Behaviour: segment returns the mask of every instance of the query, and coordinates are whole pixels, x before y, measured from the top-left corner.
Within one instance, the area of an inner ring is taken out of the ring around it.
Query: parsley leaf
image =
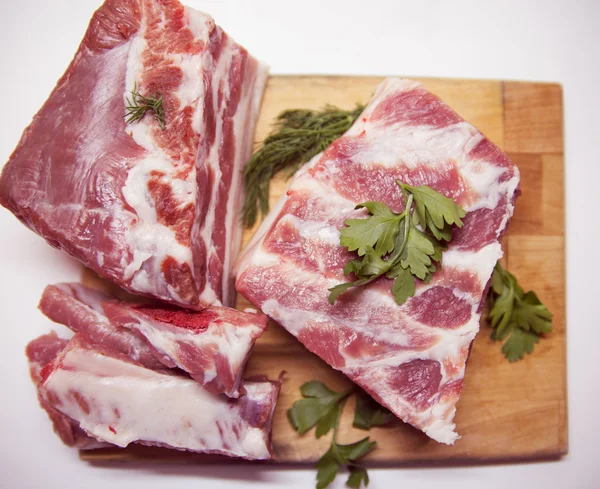
[[[491,336],[494,340],[500,341],[507,339],[502,348],[502,352],[510,362],[516,361],[533,352],[535,344],[539,342],[539,335],[552,332],[552,316],[550,312],[533,291],[524,292],[513,275],[502,267],[498,261],[492,275],[491,288],[488,298],[490,305],[488,318],[493,329]]]
[[[315,434],[317,439],[327,434],[334,427],[336,419],[337,413],[337,409],[335,408],[329,411],[317,424]]]
[[[405,250],[401,256],[401,264],[404,269],[409,269],[412,274],[423,281],[429,273],[428,267],[432,264],[431,257],[435,252],[434,246],[424,233],[414,226],[408,234]]]
[[[399,230],[398,225],[402,217],[394,213],[384,204],[377,202],[365,202],[356,206],[356,209],[365,208],[369,211],[371,217],[364,219],[351,219],[346,221],[347,228],[342,229],[340,240],[341,245],[347,247],[349,251],[357,251],[359,256],[364,256],[369,248],[373,248],[377,256],[382,256],[391,252],[394,248],[394,242]]]
[[[552,315],[533,291],[528,291],[521,299],[514,313],[514,321],[520,328],[526,331],[532,331],[538,334],[551,332],[552,328]]]
[[[388,278],[396,278],[392,286],[392,293],[397,303],[400,304],[404,303],[408,298],[414,296],[415,290],[415,281],[409,269],[405,269],[400,266],[395,266],[387,275]]]
[[[316,489],[324,489],[336,478],[341,465],[347,465],[351,471],[347,484],[350,488],[359,488],[362,484],[367,485],[369,481],[366,469],[355,464],[357,460],[375,448],[376,442],[372,441],[367,437],[353,443],[343,445],[337,443],[337,436],[341,415],[348,396],[352,393],[352,389],[339,393],[331,390],[324,383],[317,381],[306,382],[301,387],[303,399],[296,401],[288,411],[288,417],[293,427],[300,435],[316,425],[316,433],[317,439],[333,430],[332,440],[329,449],[316,463],[317,473]],[[376,424],[373,420],[383,408],[370,405],[362,408],[362,413],[371,424]],[[366,398],[366,393],[361,395]]]
[[[371,442],[369,437],[366,437],[356,442],[351,444],[341,445],[336,444],[336,448],[341,457],[344,462],[354,461],[368,453],[376,446],[376,442]]]
[[[367,472],[365,468],[358,466],[350,466],[350,475],[346,483],[346,486],[355,489],[359,489],[362,483],[365,487],[367,487],[369,483],[369,477]]]
[[[526,354],[532,354],[535,344],[539,342],[539,338],[535,333],[516,328],[510,328],[510,336],[503,346],[501,351],[510,362],[513,362],[522,359]]]
[[[336,301],[338,297],[344,293],[350,288],[365,285],[371,281],[373,281],[369,279],[362,279],[352,282],[348,282],[339,284],[329,289],[330,293],[328,300],[331,305]]]
[[[288,418],[293,427],[301,434],[305,433],[317,424],[317,438],[329,432],[335,421],[335,416],[332,417],[331,412],[334,412],[337,405],[351,393],[350,390],[340,393],[331,390],[320,381],[313,381],[305,383],[301,387],[301,392],[304,398],[295,402],[292,407],[287,412]]]
[[[333,482],[339,470],[340,464],[332,452],[332,447],[316,462],[317,474],[317,480],[316,489],[323,489]]]
[[[379,404],[370,396],[363,392],[357,392],[355,412],[353,423],[353,427],[368,431],[372,426],[378,426],[387,424],[395,418],[393,414]]]
[[[352,252],[356,252],[359,258],[350,261],[344,268],[345,276],[354,275],[356,280],[339,284],[329,289],[330,294],[328,300],[332,305],[343,294],[351,288],[363,286],[384,275],[388,278],[395,279],[391,290],[396,302],[401,305],[415,293],[415,278],[428,283],[433,273],[441,267],[442,254],[446,247],[445,242],[452,238],[452,226],[462,227],[463,223],[461,219],[466,215],[465,211],[451,199],[426,186],[414,187],[398,182],[405,202],[405,211],[396,213],[383,203],[370,201],[357,205],[357,209],[365,208],[370,216],[363,219],[347,219],[340,235],[340,244]]]
[[[462,222],[461,218],[466,216],[466,212],[451,199],[443,195],[427,186],[414,187],[397,181],[397,184],[405,191],[411,193],[414,197],[416,216],[415,222],[421,225],[423,229],[429,228],[437,239],[442,239],[435,233],[442,233],[447,229],[446,226],[456,225],[462,228]],[[447,241],[452,238],[450,232],[449,239],[443,238]]]

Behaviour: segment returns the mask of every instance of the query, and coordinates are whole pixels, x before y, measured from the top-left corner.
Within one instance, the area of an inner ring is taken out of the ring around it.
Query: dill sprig
[[[140,121],[148,111],[152,111],[159,124],[162,129],[165,129],[165,120],[162,95],[154,94],[148,97],[141,95],[137,89],[137,84],[134,82],[134,87],[131,92],[131,98],[127,97],[126,114],[126,123],[128,124]]]
[[[329,105],[318,111],[303,109],[294,109],[281,112],[275,120],[274,129],[255,152],[246,166],[244,174],[245,192],[245,200],[242,213],[243,224],[251,228],[258,218],[259,212],[264,216],[269,211],[269,191],[271,178],[281,170],[288,168],[288,178],[296,172],[300,166],[324,150],[336,139],[346,132],[363,111],[364,106],[358,105],[352,110],[348,111]]]

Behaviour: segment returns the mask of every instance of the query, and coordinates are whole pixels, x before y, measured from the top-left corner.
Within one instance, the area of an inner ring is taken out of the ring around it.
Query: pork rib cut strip
[[[268,216],[240,260],[236,289],[301,341],[310,350],[349,377],[400,418],[418,428],[437,441],[451,444],[457,437],[453,420],[462,385],[469,348],[479,328],[483,296],[496,262],[502,255],[499,239],[511,216],[519,182],[519,170],[499,148],[421,85],[409,80],[385,79],[356,123],[340,138],[298,171],[288,190]],[[354,257],[339,245],[340,231],[346,219],[366,216],[366,211],[354,207],[363,201],[381,201],[396,211],[402,211],[401,191],[395,180],[415,186],[427,185],[458,202],[467,212],[462,229],[454,231],[453,239],[443,257],[443,269],[435,273],[430,284],[418,283],[416,294],[400,307],[391,296],[391,280],[384,278],[341,296],[333,306],[328,303],[328,288],[351,279],[343,275],[343,266]]]
[[[65,445],[77,448],[83,450],[101,448],[111,446],[108,444],[97,440],[89,436],[80,428],[78,423],[56,409],[42,397],[38,396],[41,406],[47,413],[53,425],[54,431],[58,435]],[[45,366],[50,364],[68,344],[69,340],[58,337],[55,332],[51,332],[32,341],[27,345],[26,352],[29,364],[31,378],[36,388],[42,379],[42,372]]]
[[[150,344],[159,360],[168,367],[178,367],[187,372],[208,390],[217,393],[224,393],[230,397],[238,397],[240,384],[245,365],[256,340],[266,330],[268,318],[264,315],[251,310],[244,312],[229,308],[213,306],[200,312],[149,306],[133,306],[124,302],[113,301],[104,303],[104,310],[111,323],[120,327],[129,329],[140,335]]]
[[[104,292],[96,289],[89,288],[77,283],[62,283],[47,286],[44,290],[38,308],[49,318],[55,322],[65,325],[74,332],[78,333],[94,346],[97,351],[108,354],[114,357],[134,362],[151,369],[160,369],[164,366],[146,340],[133,332],[116,326],[109,321],[104,312],[102,304],[115,298]]]
[[[50,244],[67,252],[104,277],[131,292],[199,310],[210,304],[234,304],[232,262],[239,249],[242,229],[238,215],[243,196],[241,177],[243,166],[250,155],[256,121],[268,70],[237,44],[208,15],[182,5],[176,0],[107,0],[94,15],[71,64],[21,138],[0,177],[0,203],[14,213],[28,227],[45,238]],[[163,97],[165,129],[150,111],[139,122],[125,124],[126,106],[134,88],[146,96]]]
[[[96,439],[122,447],[136,443],[207,453],[215,453],[250,459],[269,459],[272,455],[270,437],[272,418],[279,391],[279,382],[248,382],[244,384],[245,395],[234,401],[222,395],[211,394],[190,377],[177,375],[173,371],[159,372],[99,353],[77,334],[49,365],[44,368],[38,389],[41,401],[72,421],[87,434]]]
[[[155,370],[177,367],[187,372],[208,390],[214,393],[224,393],[230,397],[237,397],[245,365],[256,339],[263,334],[267,327],[267,316],[252,310],[242,311],[224,307],[212,306],[202,311],[190,311],[162,305],[144,305],[117,301],[107,294],[76,283],[65,283],[46,286],[39,307],[45,315],[78,333],[99,352]]]

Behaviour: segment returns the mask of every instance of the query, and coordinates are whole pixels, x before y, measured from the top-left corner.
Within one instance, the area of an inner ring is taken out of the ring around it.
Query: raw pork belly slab
[[[40,309],[49,318],[68,327],[83,338],[99,352],[152,369],[179,368],[187,372],[208,390],[214,393],[224,393],[231,397],[237,397],[245,365],[256,339],[263,334],[267,327],[267,317],[261,313],[237,311],[229,308],[214,306],[198,312],[162,306],[133,304],[114,300],[108,294],[74,283],[65,283],[46,286],[40,302]]]
[[[280,387],[278,382],[248,382],[244,384],[245,396],[235,400],[209,393],[191,378],[177,375],[172,371],[156,371],[99,353],[81,335],[75,335],[69,343],[43,371],[38,390],[42,405],[51,409],[91,438],[123,447],[131,443],[137,443],[205,453],[215,453],[251,459],[268,459],[272,457],[270,437],[272,418]]]
[[[210,16],[187,7],[174,0],[107,0],[94,16],[70,66],[22,136],[0,177],[0,203],[55,247],[61,248],[100,274],[130,291],[198,310],[209,304],[234,303],[232,261],[239,248],[242,233],[238,212],[242,200],[241,171],[251,152],[254,129],[268,70],[231,39]],[[139,123],[125,124],[126,104],[134,87],[145,96],[163,96],[165,129],[149,111]]]
[[[262,225],[238,264],[237,290],[319,356],[353,380],[404,421],[420,429],[437,441],[452,444],[457,437],[452,422],[461,390],[470,345],[478,331],[483,297],[495,264],[502,254],[499,238],[511,217],[519,181],[519,171],[504,153],[433,94],[414,81],[387,78],[378,88],[368,107],[349,131],[299,171],[285,194]],[[365,210],[354,210],[357,203],[372,200],[383,202],[396,211],[402,211],[401,191],[394,181],[398,179],[413,186],[427,185],[455,200],[467,210],[463,228],[454,231],[453,239],[443,257],[443,267],[429,284],[418,283],[416,294],[399,307],[391,296],[391,280],[385,278],[341,296],[333,306],[328,303],[328,288],[348,280],[341,269],[354,256],[339,245],[340,230],[348,218],[366,217]]]
[[[109,444],[97,440],[89,436],[80,428],[78,423],[73,420],[56,409],[43,398],[38,396],[41,406],[47,413],[53,425],[54,431],[61,439],[65,445],[84,450],[100,448],[110,446]],[[58,337],[55,332],[51,332],[32,341],[27,345],[26,354],[28,358],[31,378],[37,388],[38,385],[42,379],[42,372],[44,367],[52,362],[67,345],[70,341]]]

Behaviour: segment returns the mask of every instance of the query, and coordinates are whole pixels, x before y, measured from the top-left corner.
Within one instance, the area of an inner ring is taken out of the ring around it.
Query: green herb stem
[[[364,106],[357,105],[355,109],[348,111],[329,105],[319,111],[301,109],[287,110],[279,114],[275,121],[273,130],[254,153],[245,168],[244,175],[245,197],[242,213],[242,219],[245,227],[252,227],[260,215],[265,215],[269,209],[270,179],[284,169],[288,169],[288,177],[294,174],[299,167],[327,148],[335,140],[344,134],[363,111]]]
[[[155,94],[147,97],[142,95],[137,89],[137,84],[134,82],[134,87],[131,92],[131,96],[126,99],[127,103],[126,107],[126,123],[129,124],[140,121],[144,117],[147,112],[152,112],[162,129],[165,129],[165,116],[163,104],[163,99],[162,95]]]
[[[413,195],[409,195],[407,201],[405,210],[402,215],[404,220],[404,234],[405,238],[400,249],[397,254],[397,256],[401,256],[404,252],[407,246],[409,241],[410,225],[410,218],[411,212],[410,212],[412,205],[413,199]]]

